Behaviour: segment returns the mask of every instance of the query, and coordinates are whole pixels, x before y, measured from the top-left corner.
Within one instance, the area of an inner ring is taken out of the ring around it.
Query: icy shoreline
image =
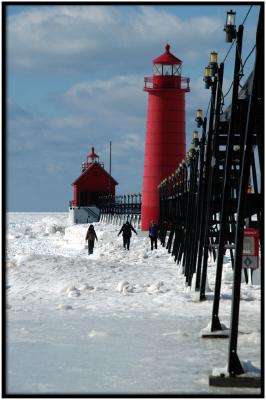
[[[148,238],[141,233],[137,236],[133,234],[130,252],[122,250],[122,238],[117,236],[120,227],[97,222],[95,227],[99,240],[96,244],[94,254],[88,257],[84,241],[87,225],[69,226],[67,214],[12,214],[8,214],[7,251],[7,266],[8,370],[8,393],[92,393],[126,393],[225,394],[259,394],[259,389],[219,389],[208,386],[208,376],[214,368],[222,367],[227,363],[228,341],[223,339],[214,341],[200,338],[200,331],[208,325],[211,315],[213,292],[207,293],[207,301],[202,303],[195,302],[193,291],[186,287],[180,269],[164,248],[160,246],[157,251],[150,252]],[[260,353],[260,287],[242,284],[239,336],[239,353],[242,359],[250,360],[259,367]],[[230,316],[232,281],[230,262],[224,264],[221,304],[222,321],[230,327]],[[211,261],[208,270],[209,287],[213,289],[215,266]],[[48,369],[48,364],[52,359],[53,363]]]

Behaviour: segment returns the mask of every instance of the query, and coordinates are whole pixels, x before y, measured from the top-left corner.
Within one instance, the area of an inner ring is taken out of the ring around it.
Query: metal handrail
[[[190,91],[189,82],[190,82],[190,78],[184,77],[175,77],[174,75],[173,86],[175,88],[179,88],[188,91]],[[152,76],[148,77],[144,77],[145,88],[158,88],[163,87],[163,83],[162,82],[162,86],[157,83],[154,78],[159,78],[156,76]],[[147,84],[150,84],[154,86],[147,86]]]

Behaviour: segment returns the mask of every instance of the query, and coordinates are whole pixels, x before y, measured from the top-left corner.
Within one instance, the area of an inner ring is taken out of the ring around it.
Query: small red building
[[[74,212],[73,219],[75,223],[83,223],[96,221],[89,217],[94,214],[99,215],[99,208],[97,213],[97,207],[99,204],[99,197],[111,194],[115,196],[115,188],[118,183],[104,168],[104,164],[99,162],[99,156],[94,151],[94,147],[91,147],[91,153],[87,157],[86,162],[82,163],[81,175],[71,184],[74,186],[74,196],[72,202],[71,200],[70,209]]]

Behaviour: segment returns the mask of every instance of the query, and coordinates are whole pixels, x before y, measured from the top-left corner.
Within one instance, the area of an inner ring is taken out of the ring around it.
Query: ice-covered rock
[[[74,286],[70,287],[69,287],[66,292],[67,292],[68,297],[79,297],[81,293],[80,294],[80,290],[79,290]]]
[[[117,286],[117,291],[119,291],[121,293],[125,287],[126,288],[130,286],[128,285],[130,285],[128,281],[120,281]]]
[[[62,310],[71,310],[72,308],[72,306],[68,304],[59,304],[57,308],[57,309]]]
[[[161,281],[157,281],[159,282],[156,282],[152,284],[147,287],[147,292],[152,293],[158,292],[162,290],[161,289],[164,284],[165,283]]]
[[[89,285],[88,283],[85,283],[81,284],[78,288],[78,290],[82,291],[87,290],[91,291],[95,289],[93,285]]]
[[[8,261],[7,264],[7,268],[15,268],[17,265],[17,263],[15,259]]]
[[[123,294],[126,295],[129,293],[132,293],[134,290],[134,286],[132,285],[127,281],[120,281],[117,286],[117,291],[118,291]]]

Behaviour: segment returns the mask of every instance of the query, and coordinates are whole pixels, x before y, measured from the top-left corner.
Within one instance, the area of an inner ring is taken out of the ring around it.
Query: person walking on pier
[[[93,254],[94,244],[95,238],[98,242],[98,239],[93,225],[90,225],[87,232],[85,241],[89,240],[88,241],[88,254]]]
[[[156,250],[157,248],[157,242],[159,229],[157,224],[152,221],[151,222],[149,228],[149,235],[151,243],[151,250],[153,250],[153,247],[154,245]]]
[[[118,237],[122,232],[123,240],[123,245],[124,249],[125,249],[129,250],[130,244],[130,239],[132,235],[132,230],[137,236],[137,233],[131,224],[127,221],[121,228],[118,234]]]

